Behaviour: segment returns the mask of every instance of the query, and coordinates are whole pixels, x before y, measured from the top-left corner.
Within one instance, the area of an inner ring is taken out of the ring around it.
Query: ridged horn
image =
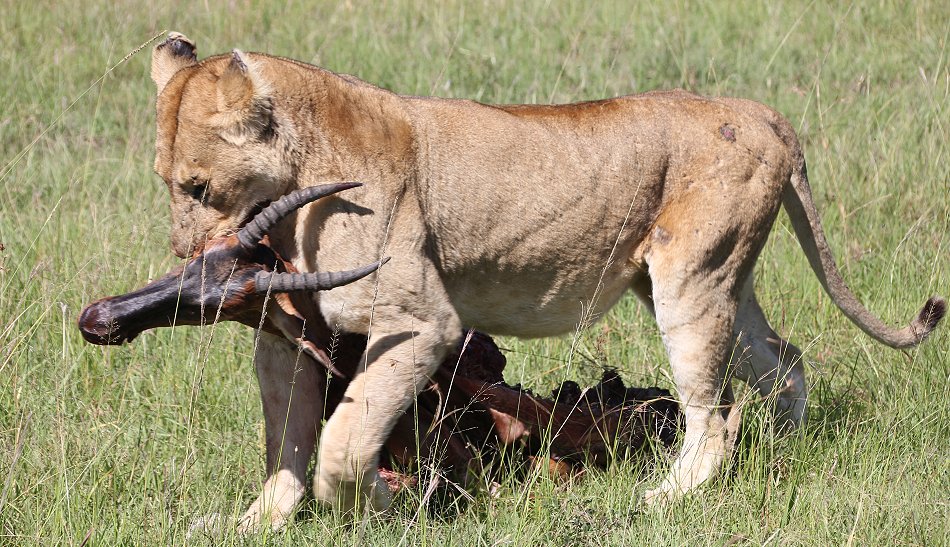
[[[378,261],[359,268],[338,272],[296,273],[281,273],[258,271],[255,277],[255,290],[259,293],[264,293],[268,291],[277,292],[314,291],[326,290],[345,285],[360,279],[372,273],[377,270],[391,258],[386,257]]]
[[[292,212],[307,204],[332,194],[363,185],[358,182],[339,183],[320,185],[297,190],[282,197],[269,205],[254,217],[249,223],[239,230],[237,235],[240,246],[247,250],[252,250],[265,235],[280,221]]]

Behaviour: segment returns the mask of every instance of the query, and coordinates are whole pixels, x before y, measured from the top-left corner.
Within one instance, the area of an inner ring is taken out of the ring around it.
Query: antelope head
[[[330,289],[356,281],[376,271],[388,258],[351,270],[339,272],[299,273],[268,245],[267,234],[277,223],[294,211],[315,200],[360,185],[350,182],[309,187],[289,194],[270,204],[235,234],[211,240],[185,264],[142,288],[127,294],[103,298],[87,306],[79,316],[79,328],[87,342],[100,345],[117,345],[132,340],[145,330],[176,325],[202,325],[224,320],[235,321],[279,335],[285,336],[303,345],[306,351],[333,370],[328,357],[306,332],[306,321],[320,317],[309,298],[291,298],[291,295]],[[272,294],[279,307],[267,306],[267,297]],[[325,332],[326,326],[321,323],[311,326]]]

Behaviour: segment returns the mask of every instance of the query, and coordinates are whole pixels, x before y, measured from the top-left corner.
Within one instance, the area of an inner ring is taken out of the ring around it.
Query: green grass
[[[0,338],[0,544],[142,544],[181,544],[192,520],[211,511],[237,515],[255,498],[264,468],[262,420],[252,362],[252,331],[231,325],[158,331],[117,349],[85,345],[74,324],[81,307],[96,298],[133,289],[172,267],[165,186],[152,173],[154,118],[148,47],[93,85],[115,62],[163,29],[179,29],[198,41],[200,57],[236,47],[285,55],[348,73],[403,93],[466,97],[491,102],[563,102],[671,87],[761,100],[783,112],[800,131],[825,227],[847,281],[872,310],[891,323],[905,323],[931,293],[949,294],[950,142],[950,12],[942,1],[852,3],[731,1],[658,4],[555,2],[386,2],[370,9],[357,2],[239,2],[174,6],[162,2],[62,3],[3,1],[0,30]],[[813,385],[810,423],[794,438],[779,440],[764,431],[756,408],[747,412],[741,450],[726,476],[697,496],[667,508],[646,511],[638,499],[664,470],[621,463],[567,488],[541,476],[525,481],[504,480],[498,498],[480,492],[464,510],[436,517],[418,509],[422,490],[402,495],[390,516],[360,525],[318,510],[277,534],[257,538],[265,544],[676,544],[935,545],[950,537],[950,365],[946,324],[921,348],[902,353],[873,344],[835,309],[809,269],[784,218],[780,218],[757,269],[759,298],[777,330],[805,349]],[[665,357],[653,323],[631,297],[577,339],[531,341],[507,340],[510,379],[544,390],[567,378],[589,381],[600,373],[583,356],[616,365],[629,383],[670,385]]]

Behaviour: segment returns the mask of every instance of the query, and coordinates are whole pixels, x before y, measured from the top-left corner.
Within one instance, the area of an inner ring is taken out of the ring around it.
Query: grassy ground
[[[466,97],[492,102],[561,102],[672,87],[758,99],[782,111],[800,131],[826,229],[849,284],[873,311],[892,323],[904,323],[930,294],[950,292],[949,72],[950,13],[943,1],[857,3],[704,1],[666,5],[565,2],[385,2],[383,7],[363,8],[356,2],[237,2],[176,7],[156,2],[49,3],[1,0],[0,35],[0,386],[0,544],[180,544],[192,519],[212,511],[237,515],[255,497],[263,472],[262,420],[252,367],[252,332],[232,325],[149,333],[125,348],[98,348],[83,343],[74,324],[78,311],[92,299],[135,288],[172,267],[165,189],[151,172],[154,115],[147,49],[98,79],[129,52],[163,29],[179,29],[198,41],[201,56],[237,47],[286,55],[352,74],[403,93]],[[757,270],[760,300],[777,329],[805,349],[813,385],[810,424],[794,438],[777,440],[764,431],[754,408],[747,414],[741,451],[726,477],[693,498],[667,508],[646,511],[637,499],[662,471],[622,463],[568,488],[540,475],[523,482],[506,480],[498,498],[481,493],[463,510],[435,515],[419,510],[420,491],[401,496],[390,516],[359,524],[318,511],[301,517],[284,532],[258,538],[262,543],[499,544],[941,544],[950,536],[950,365],[946,325],[922,348],[902,353],[880,347],[851,326],[822,293],[783,217],[778,223]],[[568,377],[586,381],[600,373],[586,358],[617,365],[629,383],[669,385],[668,370],[655,327],[631,298],[575,339],[500,342],[509,350],[509,378],[543,390]]]

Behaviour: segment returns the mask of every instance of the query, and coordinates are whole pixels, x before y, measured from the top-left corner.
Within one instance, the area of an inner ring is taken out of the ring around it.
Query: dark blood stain
[[[736,142],[735,130],[731,125],[726,124],[721,126],[719,130],[723,138],[731,142]]]

